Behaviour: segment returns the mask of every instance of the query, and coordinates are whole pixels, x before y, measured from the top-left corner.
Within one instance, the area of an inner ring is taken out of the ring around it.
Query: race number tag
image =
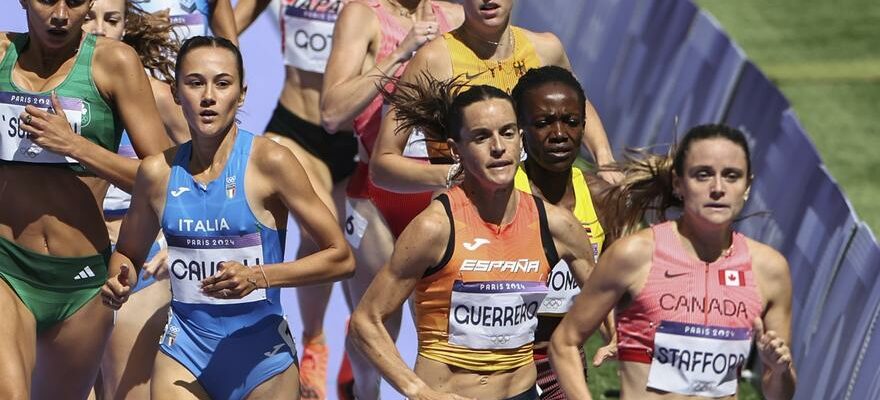
[[[187,14],[174,15],[170,16],[171,23],[174,25],[174,31],[181,43],[187,39],[195,36],[204,35],[207,33],[207,16],[199,11],[194,11]]]
[[[456,280],[452,289],[449,312],[448,343],[472,349],[513,349],[534,341],[534,333],[537,326],[537,310],[542,300],[547,293],[547,287],[543,282],[523,281],[504,281],[464,282]]]
[[[241,299],[219,299],[202,294],[201,285],[202,280],[218,273],[220,263],[226,261],[237,261],[248,267],[254,267],[262,262],[263,254],[260,233],[252,233],[242,236],[187,237],[166,235],[168,245],[169,271],[173,300],[184,303],[197,304],[232,304],[253,302],[266,299],[266,290],[261,288],[256,289]]]
[[[548,293],[542,302],[538,312],[541,315],[561,315],[566,313],[570,309],[574,302],[574,298],[580,293],[580,288],[570,270],[568,265],[564,260],[560,260],[553,269],[548,280]]]
[[[30,139],[30,135],[21,128],[22,122],[19,117],[25,110],[25,106],[30,105],[45,109],[51,109],[51,96],[10,92],[0,92],[0,147],[0,159],[7,161],[13,161],[35,163],[78,163],[74,159],[51,152],[33,143]],[[81,134],[81,128],[87,109],[79,98],[59,97],[63,110],[75,134]]]
[[[285,0],[282,6],[283,14],[284,56],[286,65],[290,65],[303,70],[321,73],[325,71],[331,48],[333,29],[343,4],[343,0]]]
[[[413,158],[426,159],[429,157],[427,149],[427,142],[423,130],[419,128],[414,128],[410,134],[402,154],[404,157]]]
[[[344,235],[346,239],[353,248],[358,249],[363,238],[368,224],[368,220],[355,210],[350,201],[346,198],[346,217],[344,225]]]
[[[751,328],[731,328],[662,321],[655,334],[653,359],[650,368],[647,386],[657,390],[694,396],[715,397],[730,396],[735,394],[740,370],[748,357],[751,346]]]

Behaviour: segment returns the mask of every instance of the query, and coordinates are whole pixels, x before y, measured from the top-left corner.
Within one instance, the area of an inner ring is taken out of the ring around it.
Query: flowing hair
[[[134,1],[126,0],[125,22],[125,31],[122,41],[134,48],[144,66],[154,78],[170,83],[174,78],[175,59],[180,47],[178,37],[174,29],[178,25],[171,22],[169,13],[166,9],[152,14],[145,11]]]

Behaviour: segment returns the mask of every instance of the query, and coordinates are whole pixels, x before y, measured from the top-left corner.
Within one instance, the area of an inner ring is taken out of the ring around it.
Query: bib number
[[[243,298],[237,299],[219,299],[202,294],[201,285],[202,280],[218,273],[220,263],[226,261],[237,261],[248,267],[253,267],[262,263],[263,251],[258,232],[242,236],[210,237],[196,237],[168,236],[169,273],[173,300],[184,303],[197,304],[233,304],[254,302],[266,299],[266,290],[261,288],[256,289]]]
[[[285,64],[308,71],[323,73],[326,68],[326,64],[332,45],[332,35],[335,23],[343,4],[341,0],[330,0],[332,1],[311,2],[297,1],[283,6],[285,60]]]
[[[502,281],[468,282],[456,281],[453,286],[450,303],[448,343],[472,349],[510,349],[517,348],[534,341],[534,333],[537,326],[537,312],[540,304],[547,292],[547,287],[543,282],[521,281]]]
[[[10,92],[0,92],[0,135],[0,160],[35,163],[48,163],[63,164],[78,163],[75,159],[57,154],[44,149],[31,141],[30,135],[21,128],[22,122],[19,117],[25,110],[25,106],[30,105],[41,108],[52,108],[50,96]],[[68,121],[75,134],[81,134],[81,126],[86,109],[80,99],[61,97],[59,99]]]
[[[548,280],[548,294],[543,300],[538,312],[541,315],[561,315],[567,313],[573,304],[576,296],[580,293],[580,289],[568,265],[564,260],[560,260],[554,268],[551,273]]]
[[[747,328],[734,328],[699,325],[666,321],[662,321],[655,334],[654,351],[647,384],[651,388],[663,391],[694,396],[715,397],[730,396],[736,393],[739,374],[749,354],[751,346],[751,330]]]

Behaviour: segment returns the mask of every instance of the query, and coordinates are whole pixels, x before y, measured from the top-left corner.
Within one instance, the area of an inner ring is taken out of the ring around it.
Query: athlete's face
[[[462,126],[459,141],[448,141],[453,154],[459,157],[467,179],[475,179],[485,188],[490,189],[511,184],[520,161],[521,143],[521,135],[517,125],[512,103],[503,99],[491,99],[477,102],[467,106],[463,110]]]
[[[125,0],[95,0],[94,4],[87,14],[83,27],[83,31],[100,36],[104,36],[116,40],[121,40],[124,34],[125,18]]]
[[[236,56],[229,49],[206,46],[193,49],[183,58],[175,86],[175,98],[181,106],[193,134],[205,136],[213,136],[225,134],[234,122],[238,108],[243,104],[246,88],[242,88],[240,75],[237,65]]]
[[[92,0],[21,0],[22,5],[26,11],[27,15],[29,35],[43,46],[50,49],[58,49],[70,46],[78,46],[81,35],[81,31],[85,16],[92,4]]]
[[[674,176],[673,182],[676,193],[680,195],[684,204],[684,214],[694,221],[699,221],[715,225],[723,225],[731,223],[743,208],[750,181],[745,151],[738,145],[728,139],[716,137],[692,142],[686,154],[683,166],[683,176]]]
[[[584,108],[575,90],[566,85],[556,82],[550,82],[534,88],[525,94],[521,108],[526,148],[529,158],[537,163],[541,168],[556,172],[563,172],[569,170],[577,157],[584,132]]]
[[[477,21],[487,26],[502,26],[508,23],[513,6],[514,0],[464,0],[462,3],[466,19],[470,20]]]

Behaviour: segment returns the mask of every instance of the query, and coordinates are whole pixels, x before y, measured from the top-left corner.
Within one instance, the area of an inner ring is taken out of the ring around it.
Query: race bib
[[[537,326],[537,311],[548,289],[543,282],[521,281],[501,281],[469,282],[455,281],[452,289],[449,313],[448,343],[472,349],[513,349],[534,341],[534,333]]]
[[[261,263],[263,258],[263,252],[261,240],[259,233],[253,233],[242,236],[190,237],[182,236],[167,236],[169,264],[169,271],[173,300],[184,303],[199,304],[231,304],[255,302],[266,299],[266,289],[259,288],[240,299],[220,299],[203,295],[201,288],[201,280],[216,274],[220,263],[226,261],[237,261],[248,267],[253,267]]]
[[[25,106],[30,105],[44,109],[51,109],[51,96],[11,92],[0,92],[0,147],[0,159],[7,161],[13,161],[35,163],[78,163],[74,159],[51,152],[33,143],[30,139],[30,135],[21,128],[22,122],[19,117],[25,110]],[[75,134],[81,134],[81,128],[87,109],[79,98],[59,97],[63,110]]]
[[[556,265],[550,275],[548,281],[548,294],[543,300],[538,311],[539,315],[561,315],[566,313],[570,309],[574,302],[574,298],[580,293],[580,288],[570,270],[568,265],[564,260],[560,260]]]
[[[344,225],[344,235],[349,244],[354,248],[358,249],[363,238],[368,224],[368,220],[355,210],[350,201],[346,198],[346,217]]]
[[[170,16],[171,23],[175,25],[174,30],[181,43],[187,39],[195,36],[204,35],[207,33],[207,16],[201,12],[195,11],[191,13]]]
[[[694,396],[715,397],[730,396],[736,393],[738,375],[750,352],[752,335],[750,328],[731,328],[662,321],[655,334],[653,359],[650,368],[647,386],[657,390]]]
[[[284,34],[284,54],[285,64],[304,70],[319,73],[324,73],[332,44],[332,35],[335,23],[343,4],[343,0],[285,0],[282,6],[282,14]]]

